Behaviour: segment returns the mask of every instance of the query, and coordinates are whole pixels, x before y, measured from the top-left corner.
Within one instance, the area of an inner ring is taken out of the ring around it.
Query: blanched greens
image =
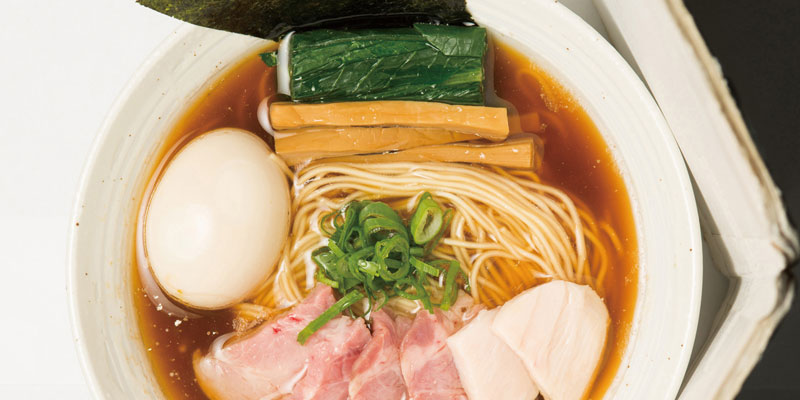
[[[291,36],[289,47],[289,93],[294,101],[316,102],[378,100],[412,100],[477,105],[483,104],[484,57],[487,49],[486,29],[479,27],[416,24],[411,28],[341,31],[323,29],[297,33]],[[265,61],[272,63],[274,58],[266,53]]]
[[[342,295],[341,299],[298,334],[298,342],[303,343],[317,330],[364,297],[368,299],[370,309],[379,309],[391,298],[397,296],[418,301],[432,314],[434,306],[446,310],[456,301],[460,279],[468,287],[467,277],[457,261],[437,259],[430,254],[440,241],[452,218],[452,209],[445,210],[426,192],[420,197],[416,208],[407,225],[394,209],[385,203],[377,201],[352,201],[341,209],[327,215],[321,222],[320,229],[330,237],[327,246],[320,247],[312,253],[312,259],[317,266],[316,280],[334,288]],[[436,292],[436,296],[432,296],[432,290]]]
[[[346,27],[351,28],[373,26],[391,27],[408,26],[415,22],[426,22],[450,24],[469,21],[470,17],[466,9],[465,0],[259,0],[137,0],[140,4],[172,17],[200,26],[269,39],[275,39],[292,30],[316,27]]]

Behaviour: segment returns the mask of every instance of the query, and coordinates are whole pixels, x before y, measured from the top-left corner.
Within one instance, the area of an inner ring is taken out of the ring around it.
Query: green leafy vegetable
[[[465,57],[484,57],[486,50],[485,30],[476,27],[468,28],[459,28],[443,25],[421,24],[415,24],[414,29],[426,39],[428,43],[435,47],[439,51],[446,56]],[[482,39],[480,31],[484,31]]]
[[[410,100],[479,105],[484,103],[483,87],[484,73],[483,63],[487,47],[486,29],[478,27],[415,24],[413,28],[339,31],[323,29],[298,33],[291,37],[289,45],[289,93],[294,101],[315,102],[382,100]]]
[[[288,0],[137,0],[141,4],[162,13],[184,21],[205,27],[269,39],[274,39],[293,29],[315,27],[332,27],[379,26],[385,27],[396,26],[407,26],[415,22],[432,22],[449,24],[469,21],[470,17],[464,0],[306,0],[302,1]]]
[[[268,66],[273,67],[277,65],[277,54],[273,52],[269,53],[263,53],[259,54],[259,55],[264,63]]]
[[[460,276],[464,281],[464,286],[468,287],[467,276],[461,269],[457,261],[431,258],[430,253],[438,244],[452,219],[452,210],[444,211],[427,191],[420,198],[407,226],[398,213],[385,203],[374,201],[354,201],[322,218],[321,230],[330,236],[328,244],[313,251],[311,257],[318,268],[316,274],[317,281],[333,287],[342,295],[340,300],[307,326],[298,336],[298,341],[302,343],[334,317],[349,309],[354,303],[366,297],[371,308],[379,309],[392,297],[399,296],[407,299],[420,301],[425,309],[432,313],[435,305],[447,311],[457,298]],[[441,303],[436,304],[432,298],[441,298]]]

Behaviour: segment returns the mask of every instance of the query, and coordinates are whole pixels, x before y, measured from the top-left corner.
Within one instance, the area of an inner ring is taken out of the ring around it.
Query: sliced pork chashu
[[[553,281],[522,292],[500,308],[491,326],[492,331],[506,343],[522,361],[535,384],[547,400],[570,400],[583,398],[594,378],[600,361],[603,355],[610,319],[606,306],[591,287],[563,281]]]
[[[481,311],[474,319],[460,330],[447,339],[447,344],[452,353],[457,370],[465,390],[470,400],[488,400],[503,399],[532,400],[536,398],[539,392],[517,354],[501,339],[492,331],[491,326],[499,309]]]
[[[274,321],[262,325],[242,339],[224,345],[224,339],[220,338],[205,356],[195,355],[194,368],[198,382],[206,395],[215,400],[260,400],[284,398],[301,399],[347,399],[348,387],[353,363],[370,339],[370,334],[362,319],[354,320],[348,317],[338,317],[319,330],[302,346],[297,340],[297,334],[307,325],[335,302],[331,287],[319,284],[304,300],[285,315]]]

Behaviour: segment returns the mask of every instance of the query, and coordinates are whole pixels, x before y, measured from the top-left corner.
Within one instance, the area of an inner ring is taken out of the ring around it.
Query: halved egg
[[[219,309],[228,307],[246,299],[262,286],[277,264],[288,235],[290,219],[290,199],[287,179],[268,145],[253,133],[239,129],[223,128],[204,133],[188,142],[168,163],[154,189],[144,218],[143,235],[146,258],[155,279],[164,292],[180,303],[199,309]]]

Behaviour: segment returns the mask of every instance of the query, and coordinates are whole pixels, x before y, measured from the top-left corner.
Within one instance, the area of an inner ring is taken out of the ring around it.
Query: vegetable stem
[[[304,344],[311,336],[328,322],[340,314],[352,305],[364,297],[364,294],[358,291],[351,291],[340,299],[318,317],[312,321],[302,330],[298,334],[297,339],[299,343]]]

